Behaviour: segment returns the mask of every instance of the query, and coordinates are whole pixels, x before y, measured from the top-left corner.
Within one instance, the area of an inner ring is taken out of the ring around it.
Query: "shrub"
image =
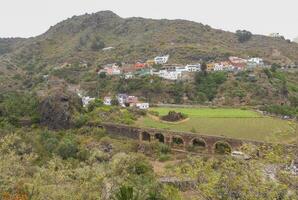
[[[158,111],[154,111],[150,110],[148,113],[154,116],[159,116],[159,112]]]
[[[86,115],[80,114],[78,116],[77,114],[74,118],[74,125],[76,128],[80,128],[85,125],[88,121],[88,117]]]
[[[158,143],[159,152],[161,152],[163,154],[167,154],[171,152],[171,148],[167,145],[162,143]]]
[[[171,159],[171,156],[168,154],[160,154],[158,160],[162,162],[163,162],[167,161]]]
[[[67,138],[65,138],[59,145],[58,149],[57,150],[58,155],[62,157],[63,159],[72,158],[76,158],[76,157],[78,150],[78,146],[76,142],[71,139]]]
[[[54,150],[58,147],[59,143],[58,139],[56,138],[51,138],[47,139],[47,140],[43,142],[44,147],[47,151],[51,153],[55,151]]]
[[[236,33],[237,38],[238,36],[238,41],[242,43],[250,40],[252,36],[252,33],[248,31],[244,30],[237,30]]]
[[[96,99],[90,103],[87,107],[87,111],[90,112],[92,112],[95,108],[103,106],[103,101],[99,99]]]
[[[215,152],[221,154],[227,154],[231,153],[231,147],[229,146],[230,145],[224,142],[217,142],[215,145]]]

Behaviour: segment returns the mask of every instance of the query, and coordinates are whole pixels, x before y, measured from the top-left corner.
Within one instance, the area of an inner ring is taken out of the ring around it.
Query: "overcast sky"
[[[268,34],[274,32],[280,33],[286,37],[292,39],[298,35],[298,0],[0,0],[0,37],[29,37],[38,35],[44,32],[51,26],[71,16],[95,12],[103,10],[111,10],[122,17],[131,17],[135,16],[149,18],[185,19],[203,23],[219,29],[234,31],[238,29],[246,29],[256,34]]]

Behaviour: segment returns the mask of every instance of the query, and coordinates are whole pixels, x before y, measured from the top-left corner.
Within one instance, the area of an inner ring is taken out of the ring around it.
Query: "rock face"
[[[72,117],[75,112],[80,110],[82,108],[82,104],[81,100],[75,93],[67,92],[63,90],[56,89],[49,92],[42,100],[40,104],[39,110],[41,115],[41,124],[48,127],[50,129],[64,129],[71,128],[73,123],[72,122]]]
[[[168,115],[164,116],[161,117],[161,119],[165,121],[174,122],[182,120],[186,118],[185,115],[184,115],[181,113],[180,112],[178,113],[174,111],[169,111]]]

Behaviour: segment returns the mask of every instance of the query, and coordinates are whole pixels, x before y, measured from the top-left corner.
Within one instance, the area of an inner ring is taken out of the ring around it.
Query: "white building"
[[[213,70],[216,71],[223,71],[224,69],[224,65],[221,63],[215,63],[214,66]]]
[[[110,97],[104,97],[104,105],[106,105],[110,106],[111,104],[112,98]]]
[[[248,59],[248,63],[253,63],[257,65],[264,65],[264,62],[262,58],[254,57],[256,58],[252,58]]]
[[[149,103],[137,103],[136,106],[138,109],[145,110],[149,109]]]
[[[95,101],[95,98],[92,98],[88,96],[84,96],[78,91],[77,90],[77,95],[81,98],[83,106],[84,107],[88,106],[90,102],[91,103],[93,101]]]
[[[165,55],[167,56],[159,56],[154,58],[155,65],[156,64],[166,64],[168,62],[169,56],[170,55]]]
[[[173,71],[180,72],[180,73],[184,72],[188,72],[188,68],[185,66],[177,66],[173,69],[175,70],[170,70]]]
[[[181,78],[182,74],[182,72],[178,71],[174,71],[160,70],[158,74],[159,77],[170,80],[177,80]]]
[[[127,94],[118,94],[117,97],[117,101],[118,99],[119,105],[122,105],[120,106],[125,107],[125,104],[127,100],[128,96]]]
[[[124,75],[125,80],[126,79],[130,79],[134,78],[134,74],[130,72],[129,72],[125,74]]]
[[[85,107],[89,105],[92,101],[95,101],[95,98],[92,98],[88,96],[85,97],[84,95],[82,98],[83,107]]]
[[[120,75],[121,73],[121,71],[119,67],[116,63],[112,64],[109,64],[104,67],[104,69],[100,70],[98,73],[98,74],[105,73],[108,75]]]
[[[186,65],[185,67],[188,72],[197,72],[201,71],[201,64],[189,64],[191,65]]]
[[[270,36],[268,37],[279,38],[283,38],[283,36],[279,33],[272,33],[268,35]]]

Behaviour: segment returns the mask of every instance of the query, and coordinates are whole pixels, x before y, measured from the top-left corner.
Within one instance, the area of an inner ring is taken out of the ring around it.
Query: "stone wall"
[[[186,150],[194,146],[199,146],[206,149],[208,152],[213,153],[215,148],[216,143],[221,142],[226,144],[231,147],[231,150],[236,150],[240,148],[244,143],[251,143],[255,145],[260,145],[264,143],[253,141],[236,139],[218,136],[213,136],[203,135],[185,132],[181,132],[165,130],[149,128],[142,128],[125,125],[115,124],[109,123],[105,123],[101,126],[106,129],[107,133],[117,136],[126,137],[137,140],[142,141],[152,141],[156,140],[163,143],[167,144],[173,148],[182,149]]]

